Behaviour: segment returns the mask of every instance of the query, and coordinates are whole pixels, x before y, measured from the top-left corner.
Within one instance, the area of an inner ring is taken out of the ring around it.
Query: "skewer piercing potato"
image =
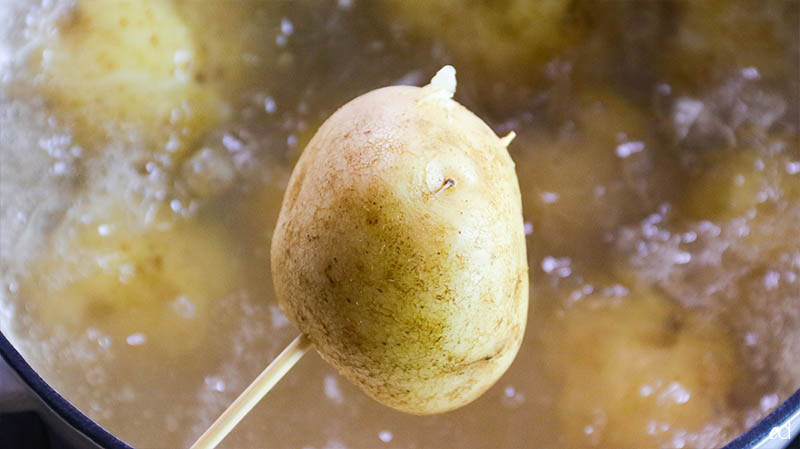
[[[447,65],[426,87],[395,86],[378,89],[356,98],[335,112],[317,131],[297,163],[288,186],[272,242],[272,274],[279,303],[291,321],[310,339],[321,356],[374,399],[395,409],[414,414],[432,414],[452,410],[473,401],[497,381],[514,359],[524,334],[528,305],[528,273],[519,188],[513,164],[506,147],[514,135],[501,139],[478,117],[452,99],[455,89],[455,70]]]

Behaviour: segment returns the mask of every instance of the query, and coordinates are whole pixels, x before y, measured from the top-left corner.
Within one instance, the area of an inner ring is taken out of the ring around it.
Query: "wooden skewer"
[[[219,417],[200,437],[191,447],[191,449],[214,449],[246,415],[271,389],[302,357],[312,345],[305,334],[301,334],[292,341],[262,372]]]

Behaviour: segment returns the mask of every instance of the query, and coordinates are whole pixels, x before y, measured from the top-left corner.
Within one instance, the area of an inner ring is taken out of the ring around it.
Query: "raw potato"
[[[241,285],[236,260],[231,257],[218,228],[180,221],[167,229],[140,225],[131,214],[117,210],[113,213],[76,226],[65,222],[54,233],[51,250],[36,263],[30,277],[21,286],[26,297],[37,297],[39,319],[50,327],[62,326],[69,330],[81,329],[88,323],[114,339],[114,344],[125,345],[127,336],[142,333],[150,355],[178,359],[198,349],[204,340],[212,302],[234,292]]]
[[[43,89],[46,97],[54,108],[74,118],[84,137],[101,136],[111,127],[131,123],[157,143],[163,151],[171,140],[169,151],[174,152],[183,148],[220,120],[224,114],[224,108],[214,89],[202,83],[197,70],[196,49],[190,31],[166,0],[129,1],[80,0],[71,14],[45,43],[42,50]]]
[[[493,385],[514,359],[524,334],[528,305],[528,276],[519,189],[513,164],[504,144],[482,120],[451,99],[455,81],[448,88],[439,87],[440,75],[429,87],[387,87],[364,94],[342,107],[325,122],[307,146],[292,174],[274,235],[271,252],[273,275],[278,301],[290,319],[309,338],[323,357],[373,398],[395,409],[416,414],[441,413],[467,404]]]
[[[567,447],[592,447],[637,448],[645,446],[661,447],[683,432],[700,432],[705,425],[713,425],[715,418],[728,415],[731,395],[736,391],[737,374],[740,366],[732,336],[717,323],[703,320],[652,291],[644,291],[621,298],[603,297],[597,294],[585,297],[573,307],[555,315],[549,327],[541,330],[548,366],[561,385],[555,411],[562,424]],[[715,435],[724,440],[697,445],[701,447],[717,447],[725,442],[725,435]]]

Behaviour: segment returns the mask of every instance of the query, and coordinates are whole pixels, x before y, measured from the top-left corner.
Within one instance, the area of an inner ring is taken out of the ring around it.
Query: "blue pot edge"
[[[80,411],[54,389],[43,379],[38,374],[25,360],[22,356],[11,344],[2,332],[0,332],[0,355],[19,376],[28,387],[65,421],[76,430],[100,447],[108,449],[133,449],[133,447],[127,444],[102,427]]]
[[[800,388],[793,395],[788,398],[769,414],[753,427],[726,445],[721,449],[751,449],[769,438],[770,434],[774,428],[782,426],[796,413],[800,412]],[[786,440],[786,446],[790,444],[791,440]],[[796,432],[793,436],[797,438],[798,434]]]

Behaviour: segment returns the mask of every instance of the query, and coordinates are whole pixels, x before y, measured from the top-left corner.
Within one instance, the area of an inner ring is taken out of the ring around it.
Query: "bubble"
[[[279,329],[284,327],[288,325],[289,321],[288,319],[279,307],[275,305],[271,305],[270,308],[271,317],[272,325],[274,329]]]
[[[571,262],[571,259],[567,257],[561,258],[555,258],[551,256],[546,256],[541,263],[541,267],[544,272],[549,274],[554,273],[562,277],[567,277],[571,272],[570,266]]]
[[[559,194],[552,192],[542,192],[541,197],[542,201],[546,204],[551,204],[557,202],[559,198]]]
[[[616,155],[621,158],[626,158],[633,154],[638,153],[644,150],[645,146],[644,142],[635,141],[637,142],[628,142],[618,145],[616,149]]]
[[[287,36],[292,34],[294,29],[293,26],[292,22],[287,18],[282,18],[281,21],[280,25],[281,33],[282,33]]]
[[[147,336],[141,333],[135,333],[126,337],[126,343],[131,346],[137,346],[144,345],[147,341]]]
[[[393,437],[393,433],[387,430],[384,430],[379,433],[379,439],[385,443],[388,443],[392,441]]]
[[[527,235],[531,235],[533,232],[533,224],[530,222],[525,222],[523,226],[524,226],[524,234]]]
[[[275,113],[277,109],[277,105],[275,101],[272,97],[269,96],[264,99],[264,106],[266,113],[271,114]]]
[[[508,384],[503,391],[502,404],[507,407],[511,408],[515,408],[521,405],[525,402],[525,396],[514,387]]]
[[[673,122],[677,136],[682,139],[687,136],[691,127],[698,118],[703,110],[704,106],[703,102],[695,99],[687,98],[680,98],[675,104],[673,114]]]
[[[658,398],[659,403],[672,402],[678,404],[685,404],[691,399],[691,393],[678,382],[670,382],[664,390],[659,393]]]
[[[773,290],[777,288],[779,284],[781,277],[781,273],[774,271],[768,271],[764,277],[763,283],[766,290]]]
[[[347,447],[345,444],[338,440],[330,440],[324,445],[322,449],[347,449]]]
[[[224,392],[226,388],[225,382],[220,378],[216,376],[205,376],[204,381],[205,385],[210,389],[214,391],[220,392]]]
[[[196,313],[196,305],[190,300],[185,296],[181,295],[172,302],[171,305],[174,311],[179,314],[182,318],[190,319],[194,317]]]
[[[754,67],[747,67],[743,69],[742,69],[740,73],[741,73],[742,77],[748,80],[755,80],[760,78],[760,74],[758,70]]]
[[[778,395],[773,393],[765,396],[761,398],[760,403],[761,410],[766,413],[770,411],[776,407],[780,401]]]
[[[232,152],[236,152],[241,150],[245,147],[241,140],[230,134],[224,134],[222,138],[222,142],[226,149]]]
[[[339,387],[337,378],[333,375],[329,375],[324,377],[324,392],[327,398],[333,402],[337,404],[342,404],[344,400],[342,393]]]
[[[203,148],[184,163],[181,174],[184,179],[193,193],[200,197],[209,197],[226,191],[233,183],[236,176],[236,172],[230,159],[229,155],[221,151],[216,151],[210,148]]]

